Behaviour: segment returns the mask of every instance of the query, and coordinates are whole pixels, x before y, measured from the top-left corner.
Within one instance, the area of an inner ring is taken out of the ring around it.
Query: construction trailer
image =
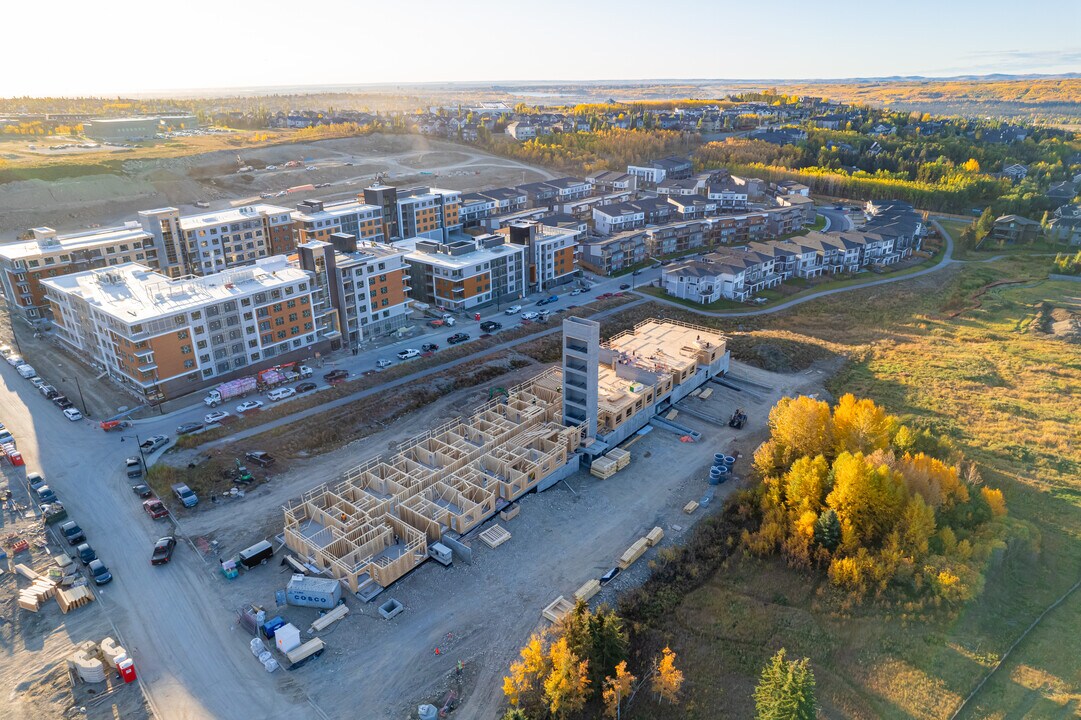
[[[494,515],[500,506],[546,484],[557,481],[577,469],[576,448],[580,445],[582,427],[561,425],[561,395],[557,369],[511,389],[506,396],[488,402],[467,418],[458,418],[400,444],[392,455],[376,458],[349,471],[334,485],[322,484],[285,506],[285,544],[313,567],[338,580],[359,597],[370,598],[428,559],[428,545],[439,541],[445,533],[465,534]]]

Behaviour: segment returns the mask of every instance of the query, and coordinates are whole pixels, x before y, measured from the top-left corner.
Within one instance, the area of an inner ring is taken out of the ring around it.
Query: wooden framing
[[[508,397],[487,401],[469,417],[457,418],[399,444],[394,452],[351,469],[333,485],[324,483],[283,507],[285,544],[306,562],[344,583],[353,593],[366,594],[373,584],[384,588],[427,559],[427,547],[448,532],[465,534],[496,514],[497,500],[513,501],[527,493],[569,461],[581,441],[582,428],[562,426],[562,384],[559,369],[552,369],[509,390]]]

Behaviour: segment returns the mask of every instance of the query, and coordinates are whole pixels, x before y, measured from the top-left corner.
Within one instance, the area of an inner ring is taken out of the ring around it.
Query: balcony
[[[140,373],[149,373],[157,369],[158,365],[152,361],[146,364],[138,366],[137,369]]]

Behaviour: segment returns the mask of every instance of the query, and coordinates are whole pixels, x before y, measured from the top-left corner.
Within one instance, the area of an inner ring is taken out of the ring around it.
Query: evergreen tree
[[[763,669],[760,681],[754,693],[757,720],[814,720],[816,715],[815,680],[807,658],[799,661],[790,661],[786,659],[786,652],[783,648],[777,652]]]
[[[831,507],[821,513],[814,527],[814,539],[816,544],[827,549],[831,552],[836,549],[840,542],[841,538],[841,527],[839,519],[836,513]]]

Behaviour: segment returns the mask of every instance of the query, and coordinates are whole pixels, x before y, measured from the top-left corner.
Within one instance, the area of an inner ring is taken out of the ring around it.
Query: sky
[[[54,0],[47,4],[8,2],[2,12],[7,70],[0,74],[0,96],[104,95],[186,89],[465,81],[624,80],[651,79],[824,79],[905,75],[946,76],[968,74],[1081,72],[1081,0],[768,0],[546,0],[533,4],[506,0],[288,0],[184,0],[172,3],[141,0]]]

